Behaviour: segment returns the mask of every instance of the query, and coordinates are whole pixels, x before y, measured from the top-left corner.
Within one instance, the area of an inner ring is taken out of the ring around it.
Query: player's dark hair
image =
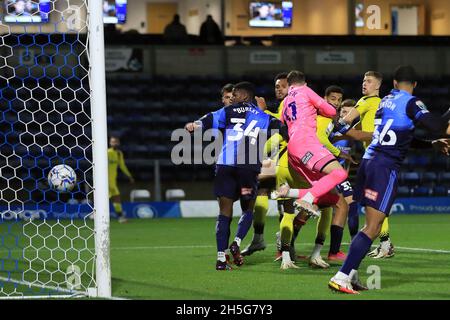
[[[334,85],[330,85],[332,86],[327,87],[325,91],[325,96],[327,96],[327,97],[332,93],[339,93],[343,95],[344,95],[344,91],[341,87]]]
[[[278,74],[277,74],[274,79],[274,83],[275,82],[278,80],[282,79],[286,79],[288,78],[288,74],[287,72],[283,72]]]
[[[394,72],[394,79],[398,82],[408,82],[412,84],[416,82],[417,80],[417,75],[415,69],[410,65],[400,65]]]
[[[370,76],[375,78],[381,83],[383,79],[383,75],[379,72],[375,71],[367,71],[365,74],[365,76]]]
[[[354,107],[356,105],[356,101],[352,99],[346,99],[341,103],[341,107]]]
[[[224,93],[227,93],[232,92],[233,88],[235,87],[234,84],[229,83],[225,85],[224,85],[222,89],[221,90],[221,94],[223,97]]]
[[[251,98],[252,99],[254,98],[256,89],[255,90],[255,86],[252,83],[248,82],[239,82],[241,83],[237,83],[234,87],[234,90],[241,90],[246,91]]]
[[[297,83],[298,84],[303,84],[305,81],[305,76],[303,72],[296,70],[292,70],[294,71],[289,72],[287,79],[290,86]]]

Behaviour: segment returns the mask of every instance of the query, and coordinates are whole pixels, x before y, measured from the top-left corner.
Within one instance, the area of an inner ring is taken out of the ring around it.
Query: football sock
[[[314,247],[313,251],[311,255],[311,258],[316,258],[314,257],[320,256],[321,250],[323,246],[323,241],[322,243],[318,243],[316,242],[315,246]],[[317,241],[317,239],[315,240]]]
[[[120,202],[114,202],[113,205],[115,212],[116,213],[118,217],[122,217],[123,216],[123,212],[122,205]]]
[[[218,260],[222,262],[226,262],[226,259],[225,252],[220,252],[219,250],[217,257],[218,255],[217,260]]]
[[[243,239],[244,239],[248,232],[252,224],[253,218],[253,212],[251,211],[245,211],[247,212],[243,212],[238,224],[236,235],[236,238]]]
[[[255,234],[260,234],[261,236],[264,232],[265,221],[269,205],[268,196],[260,195],[262,196],[257,196],[255,204],[254,215],[253,225]]]
[[[217,251],[219,252],[223,252],[227,249],[228,245],[228,240],[230,232],[229,230],[230,228],[230,223],[231,218],[221,214],[217,217],[216,228],[216,233]]]
[[[369,250],[373,242],[364,232],[360,231],[355,237],[352,241],[349,249],[347,257],[342,266],[340,270],[343,274],[349,275],[352,269],[358,270],[360,264],[363,259]]]
[[[295,217],[295,214],[285,213],[284,212],[283,218],[280,224],[281,250],[284,251],[288,250],[290,245],[293,234],[293,221]]]
[[[356,234],[358,233],[359,225],[358,205],[357,202],[353,202],[349,205],[348,220],[348,226],[351,238],[353,239]]]
[[[383,222],[380,234],[380,241],[384,242],[389,240],[389,227],[388,218],[386,217]]]
[[[337,254],[339,251],[341,245],[343,233],[343,228],[337,225],[332,225],[330,229],[331,236],[330,239],[330,247],[329,254]]]
[[[260,234],[254,233],[252,240],[252,242],[258,243],[264,241],[264,239],[263,234]]]
[[[328,236],[329,230],[330,232],[330,227],[332,220],[333,209],[330,207],[326,207],[328,208],[321,209],[321,215],[317,223],[316,228],[316,243],[320,243],[323,244],[325,240]]]

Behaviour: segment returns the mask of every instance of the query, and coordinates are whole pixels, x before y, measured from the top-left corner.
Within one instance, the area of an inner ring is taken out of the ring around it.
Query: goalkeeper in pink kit
[[[289,91],[288,95],[285,99],[281,119],[287,126],[289,134],[288,150],[289,164],[297,171],[308,179],[313,187],[306,189],[291,189],[287,186],[281,187],[277,192],[279,197],[299,198],[295,203],[296,208],[300,210],[304,210],[310,214],[316,216],[320,215],[316,206],[314,206],[320,198],[328,194],[339,184],[345,181],[348,175],[346,171],[335,158],[318,139],[316,131],[316,119],[318,112],[323,116],[332,118],[336,115],[336,109],[322,98],[306,85],[304,73],[297,71],[291,71],[288,76]]]

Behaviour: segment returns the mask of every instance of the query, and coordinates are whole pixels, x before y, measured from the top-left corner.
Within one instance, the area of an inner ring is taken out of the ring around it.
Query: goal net
[[[0,31],[0,256],[0,298],[95,296],[110,296],[109,253],[106,158],[106,113],[104,103],[104,72],[102,12],[103,1],[98,0],[2,0]],[[69,192],[58,192],[51,188],[47,179],[51,168],[62,163],[73,168],[77,176],[76,186]]]

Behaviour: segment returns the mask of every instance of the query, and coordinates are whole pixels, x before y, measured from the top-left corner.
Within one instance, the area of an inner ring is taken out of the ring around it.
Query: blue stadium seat
[[[411,195],[417,197],[424,197],[429,196],[432,192],[432,190],[430,188],[421,186],[419,187],[413,188]]]
[[[422,182],[425,183],[437,183],[438,179],[437,179],[438,177],[436,173],[434,172],[424,172],[422,175]]]
[[[450,172],[442,172],[439,174],[439,178],[438,180],[440,184],[443,184],[447,186],[450,186]]]
[[[450,189],[444,186],[435,186],[433,189],[433,196],[440,197],[450,196]]]
[[[430,158],[428,156],[422,155],[417,155],[419,156],[414,156],[410,157],[409,162],[410,165],[413,170],[419,167],[424,168],[422,167],[426,167],[430,162]]]
[[[415,172],[404,172],[402,173],[401,174],[401,181],[405,184],[409,186],[419,185],[420,179],[419,173]]]
[[[406,186],[401,186],[399,187],[397,192],[399,197],[409,197],[411,193],[410,190],[410,188]]]
[[[445,171],[449,169],[450,165],[449,158],[444,156],[439,156],[441,155],[434,157],[433,156],[432,165],[434,170],[441,171]]]

